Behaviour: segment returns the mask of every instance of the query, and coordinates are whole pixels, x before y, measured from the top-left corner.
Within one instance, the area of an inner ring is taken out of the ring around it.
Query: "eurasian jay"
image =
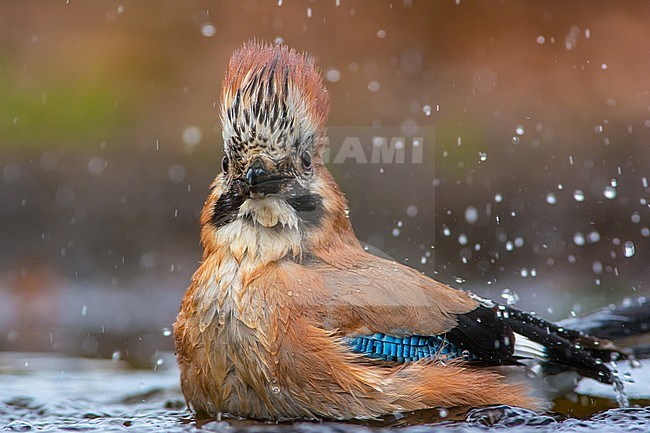
[[[372,418],[396,412],[439,407],[503,404],[535,408],[542,406],[525,385],[507,380],[494,367],[531,363],[559,366],[605,383],[616,381],[612,371],[603,363],[620,350],[610,342],[557,326],[536,316],[454,289],[402,264],[366,253],[352,229],[345,197],[324,164],[321,151],[330,99],[311,57],[283,47],[252,43],[243,46],[229,61],[221,94],[221,118],[225,156],[201,214],[203,258],[184,297],[174,330],[182,390],[191,409],[214,415],[224,413],[263,420]]]

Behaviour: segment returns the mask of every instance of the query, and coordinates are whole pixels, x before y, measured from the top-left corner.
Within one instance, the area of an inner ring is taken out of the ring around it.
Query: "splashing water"
[[[507,288],[502,291],[501,296],[506,301],[507,305],[511,306],[515,306],[519,301],[519,296],[514,292]]]
[[[616,400],[620,408],[628,408],[630,405],[629,399],[627,394],[625,388],[623,381],[618,377],[614,377],[613,384],[614,389],[616,397]]]

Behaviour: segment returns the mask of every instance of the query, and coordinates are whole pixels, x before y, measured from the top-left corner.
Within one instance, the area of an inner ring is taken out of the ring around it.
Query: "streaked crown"
[[[225,151],[234,162],[247,160],[261,152],[276,161],[298,154],[306,149],[318,154],[317,144],[323,131],[329,108],[329,96],[311,57],[284,46],[266,45],[251,41],[234,53],[229,62],[222,88],[221,101],[221,118]]]

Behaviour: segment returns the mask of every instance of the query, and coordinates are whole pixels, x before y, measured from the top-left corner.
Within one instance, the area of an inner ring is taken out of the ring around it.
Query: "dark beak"
[[[244,175],[244,179],[250,188],[250,192],[261,194],[277,194],[281,189],[289,180],[289,176],[279,173],[275,173],[274,170],[264,165],[261,159],[256,159],[247,170]]]

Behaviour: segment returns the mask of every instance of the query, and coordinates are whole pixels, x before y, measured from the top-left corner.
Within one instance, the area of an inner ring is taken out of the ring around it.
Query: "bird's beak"
[[[253,196],[261,196],[278,193],[281,189],[288,181],[290,177],[278,169],[276,165],[270,161],[265,161],[259,158],[255,158],[244,173],[242,180],[249,186],[250,191]]]

